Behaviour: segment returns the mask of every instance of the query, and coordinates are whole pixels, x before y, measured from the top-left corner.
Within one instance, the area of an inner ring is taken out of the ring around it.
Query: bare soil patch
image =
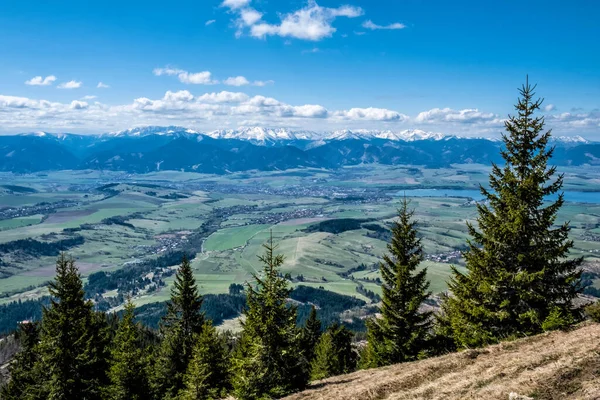
[[[68,222],[75,219],[93,214],[97,210],[89,209],[84,210],[64,211],[50,214],[44,223],[61,223]]]

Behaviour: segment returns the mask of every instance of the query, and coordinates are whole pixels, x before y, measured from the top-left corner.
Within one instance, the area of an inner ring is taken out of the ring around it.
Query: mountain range
[[[502,141],[485,138],[466,138],[416,130],[395,131],[345,130],[328,132],[296,131],[285,129],[268,129],[260,127],[202,132],[175,126],[163,127],[150,126],[94,135],[38,132],[0,137],[0,170],[21,173],[66,169],[101,169],[141,173],[162,170],[178,170],[220,174],[249,170],[278,170],[310,167],[331,169],[349,165],[376,163],[391,165],[421,165],[429,167],[442,167],[457,163],[482,163],[499,162]],[[553,138],[556,148],[552,162],[557,165],[600,165],[600,143],[590,142],[579,136]]]

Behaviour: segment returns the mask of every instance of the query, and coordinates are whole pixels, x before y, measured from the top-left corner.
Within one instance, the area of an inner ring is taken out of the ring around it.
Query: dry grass
[[[457,399],[497,399],[508,400],[511,392],[537,399],[600,399],[600,324],[586,323],[569,332],[554,332],[476,350],[471,350],[416,362],[357,372],[316,382],[306,391],[289,396],[286,400],[314,399],[321,400],[430,399],[448,400]]]

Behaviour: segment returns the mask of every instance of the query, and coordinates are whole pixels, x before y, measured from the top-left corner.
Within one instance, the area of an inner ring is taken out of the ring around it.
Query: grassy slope
[[[600,324],[585,324],[569,332],[552,332],[512,342],[508,342],[478,350],[471,350],[416,362],[357,372],[332,378],[314,383],[308,390],[288,397],[287,400],[314,399],[344,399],[363,400],[386,399],[500,399],[507,400],[511,392],[537,399],[600,399]]]

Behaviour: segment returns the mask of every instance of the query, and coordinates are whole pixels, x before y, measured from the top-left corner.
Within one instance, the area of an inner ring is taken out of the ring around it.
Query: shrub
[[[585,312],[588,317],[593,321],[596,322],[600,322],[600,301],[597,302],[589,305],[585,308]]]

